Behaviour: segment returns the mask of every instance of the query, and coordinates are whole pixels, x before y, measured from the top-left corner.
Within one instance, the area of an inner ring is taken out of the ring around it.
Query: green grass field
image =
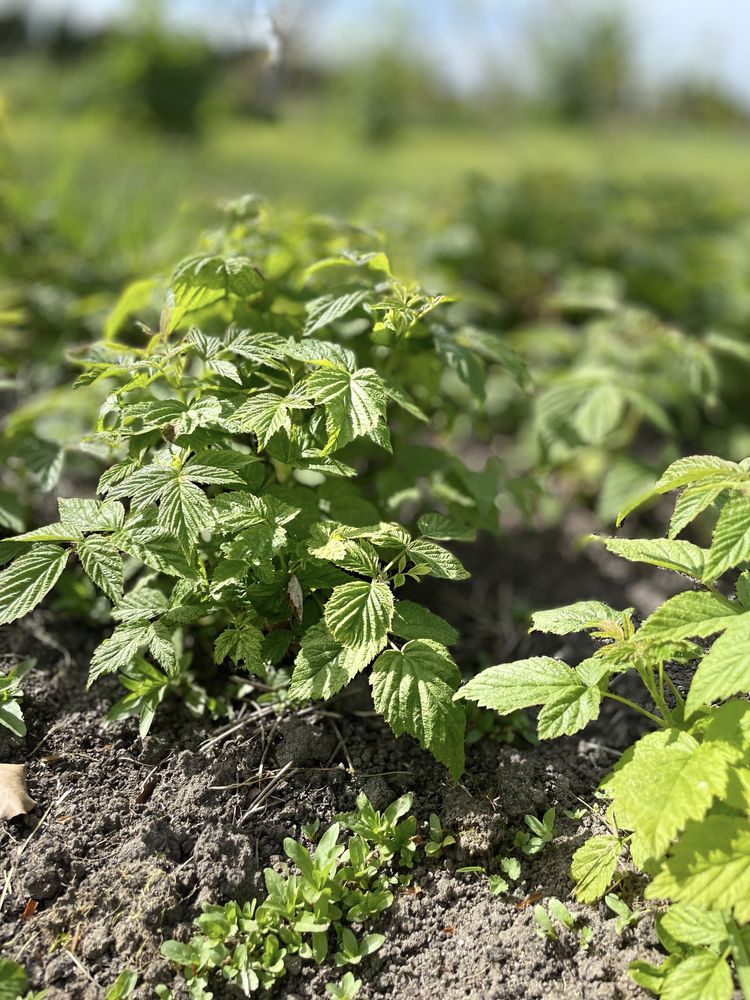
[[[357,122],[307,103],[288,108],[279,123],[216,116],[199,141],[171,138],[95,112],[29,108],[14,113],[13,92],[10,88],[7,134],[15,163],[35,199],[54,201],[69,234],[98,252],[122,254],[140,264],[146,247],[154,259],[175,252],[183,234],[209,221],[216,201],[252,191],[293,206],[380,221],[381,226],[397,215],[404,200],[422,202],[426,210],[456,196],[463,177],[475,172],[500,180],[528,170],[558,170],[579,175],[641,177],[658,175],[701,177],[740,190],[750,172],[750,143],[745,133],[627,123],[595,129],[540,123],[501,123],[494,127],[415,127],[388,145],[369,146],[358,137]]]

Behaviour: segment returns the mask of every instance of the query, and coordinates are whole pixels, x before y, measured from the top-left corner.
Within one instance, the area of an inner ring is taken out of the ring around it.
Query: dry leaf
[[[287,601],[294,615],[299,622],[302,622],[303,616],[303,593],[302,588],[298,579],[294,574],[289,579],[287,590]]]
[[[29,797],[27,787],[26,778],[28,767],[24,764],[0,764],[0,820],[7,820],[19,815],[30,812],[36,805],[35,801]]]

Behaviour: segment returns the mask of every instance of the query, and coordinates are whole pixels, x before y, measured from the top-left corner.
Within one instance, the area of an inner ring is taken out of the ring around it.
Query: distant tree
[[[534,32],[533,44],[544,102],[560,117],[570,120],[600,119],[629,110],[635,102],[634,34],[629,20],[621,6],[590,7],[584,12],[567,4],[547,6],[543,25]]]

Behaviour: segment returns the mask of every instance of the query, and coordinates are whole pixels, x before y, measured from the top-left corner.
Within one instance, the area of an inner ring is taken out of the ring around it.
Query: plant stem
[[[724,918],[738,981],[745,1000],[750,1000],[750,956],[745,942],[735,921],[731,915],[725,913]]]
[[[667,684],[675,697],[676,701],[678,705],[684,705],[684,700],[680,693],[671,679],[665,671],[664,676]]]
[[[636,703],[626,698],[610,692],[605,692],[604,697],[617,701],[640,713],[655,722],[661,727],[665,727],[665,721],[661,718],[643,708]]]

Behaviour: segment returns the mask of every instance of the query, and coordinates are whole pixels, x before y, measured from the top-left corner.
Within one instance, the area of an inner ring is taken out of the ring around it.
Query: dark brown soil
[[[150,736],[141,742],[133,720],[107,725],[102,720],[119,687],[110,678],[85,691],[88,654],[98,639],[83,624],[57,621],[48,611],[0,632],[0,655],[37,657],[40,666],[27,680],[24,708],[30,732],[23,742],[0,732],[0,760],[30,763],[29,789],[39,805],[31,815],[0,826],[0,880],[6,887],[0,918],[0,947],[25,965],[35,988],[47,987],[49,1000],[100,998],[122,968],[138,969],[142,977],[137,997],[151,997],[156,983],[173,984],[173,968],[158,955],[164,938],[187,938],[201,902],[250,897],[262,889],[262,868],[280,859],[283,840],[317,817],[325,826],[337,812],[351,808],[360,789],[381,809],[405,790],[414,792],[413,810],[422,821],[434,810],[459,834],[459,844],[435,862],[416,870],[413,890],[400,895],[381,923],[386,945],[355,971],[365,982],[361,997],[459,998],[611,1000],[642,995],[626,975],[629,960],[655,956],[651,920],[618,936],[606,908],[570,906],[593,928],[593,946],[584,952],[569,931],[554,945],[536,936],[532,906],[516,906],[533,892],[568,900],[570,855],[600,821],[589,812],[581,822],[564,818],[562,810],[589,802],[600,778],[639,730],[637,719],[615,708],[579,737],[537,747],[484,740],[469,747],[466,773],[459,787],[409,738],[394,739],[387,728],[369,713],[366,687],[352,688],[328,709],[282,719],[256,719],[249,703],[230,724],[192,718],[180,704],[164,704]],[[475,581],[435,592],[433,605],[469,633],[458,654],[465,668],[535,652],[585,655],[574,643],[528,638],[523,622],[525,610],[594,597],[648,611],[670,586],[667,574],[622,572],[617,560],[572,553],[560,535],[549,534],[505,540],[501,551],[486,544],[468,560],[480,564]],[[557,837],[539,857],[524,859],[522,881],[510,896],[493,897],[482,875],[455,873],[462,864],[487,862],[500,850],[508,850],[525,814],[558,809]],[[291,969],[276,996],[321,999],[326,981],[338,980],[343,970],[302,966]],[[39,901],[36,913],[24,921],[21,916],[29,899]],[[285,765],[289,767],[275,787],[268,784]]]

